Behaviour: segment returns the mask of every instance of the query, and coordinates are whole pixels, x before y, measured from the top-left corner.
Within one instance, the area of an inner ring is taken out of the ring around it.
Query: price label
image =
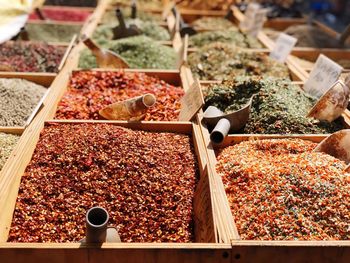
[[[284,33],[280,33],[276,41],[274,49],[271,51],[270,56],[272,58],[280,62],[285,62],[285,61],[295,45],[297,41],[297,39],[291,36]]]
[[[242,31],[246,31],[249,34],[254,37],[256,37],[261,29],[262,29],[263,25],[266,20],[266,16],[268,11],[268,9],[260,9],[259,5],[255,3],[253,3],[248,5],[245,15],[245,19],[240,23],[240,27]]]
[[[189,89],[181,100],[181,109],[179,119],[181,121],[190,121],[194,116],[202,107],[204,103],[203,95],[202,94],[200,85],[197,79],[196,79],[192,86]]]
[[[304,90],[310,95],[318,98],[322,96],[338,79],[343,69],[341,66],[327,57],[321,54],[318,58],[310,74],[309,79],[305,82],[304,86]]]

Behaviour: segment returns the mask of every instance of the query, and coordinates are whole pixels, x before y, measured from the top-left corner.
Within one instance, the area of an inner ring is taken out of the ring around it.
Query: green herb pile
[[[195,20],[192,24],[193,27],[197,30],[225,30],[233,28],[237,28],[233,23],[226,19],[222,17],[202,17],[202,18]]]
[[[162,69],[174,69],[176,66],[176,61],[177,55],[174,49],[170,47],[162,45],[145,36],[137,36],[118,40],[110,41],[101,45],[103,47],[113,51],[122,57],[128,63],[131,68]],[[98,68],[97,63],[95,58],[89,50],[86,49],[82,51],[79,62],[79,67],[84,69],[91,68]]]
[[[309,111],[316,102],[315,98],[309,96],[298,87],[289,81],[275,78],[245,77],[237,77],[232,80],[210,86],[206,93],[205,100],[205,108],[211,106],[215,106],[226,113],[239,109],[245,104],[250,97],[254,94],[250,116],[246,125],[240,133],[253,134],[294,134],[331,133],[343,128],[339,120],[331,123],[321,122],[315,119],[306,117]]]
[[[286,65],[269,58],[268,54],[260,53],[256,53],[243,51],[233,45],[217,42],[202,47],[198,52],[191,53],[188,58],[188,62],[195,77],[197,77],[202,80],[222,80],[229,79],[236,76],[268,76],[289,79],[289,71]]]
[[[28,33],[30,41],[31,40],[37,41],[56,42],[70,42],[72,38],[75,34],[79,34],[81,27],[80,25],[65,25],[49,23],[43,24],[28,23],[25,27]]]
[[[162,22],[162,18],[160,14],[154,13],[143,12],[139,10],[137,10],[137,18],[143,21],[155,22],[158,23]],[[115,10],[110,10],[112,11],[108,11],[103,15],[102,20],[101,22],[104,24],[112,24],[117,23],[118,25],[118,19],[117,19]],[[123,8],[120,10],[122,10],[124,17],[124,18],[129,19],[131,18],[131,8]]]

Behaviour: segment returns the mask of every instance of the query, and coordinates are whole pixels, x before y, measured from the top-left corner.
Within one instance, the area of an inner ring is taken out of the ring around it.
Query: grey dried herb
[[[0,170],[1,170],[9,157],[16,144],[19,139],[19,136],[11,134],[8,134],[0,132]]]

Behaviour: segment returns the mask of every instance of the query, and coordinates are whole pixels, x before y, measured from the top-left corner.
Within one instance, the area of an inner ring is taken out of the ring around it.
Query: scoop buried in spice
[[[121,57],[112,51],[105,49],[100,48],[99,46],[95,44],[92,40],[85,35],[84,34],[81,38],[81,39],[84,43],[91,51],[96,58],[96,61],[100,68],[129,68],[129,66],[127,62]]]
[[[102,243],[106,242],[113,243],[120,243],[121,240],[116,228],[112,227],[108,227],[109,215],[105,208],[95,206],[97,207],[90,208],[86,214],[86,237],[80,241],[86,243]]]
[[[312,117],[322,121],[323,120],[330,122],[334,121],[336,119],[341,116],[341,115],[346,109],[348,105],[350,92],[349,89],[350,79],[350,75],[346,77],[345,83],[340,80],[333,84],[333,85],[317,102],[310,111],[306,117]]]
[[[253,97],[253,95],[246,104],[240,109],[226,114],[216,107],[210,105],[204,113],[203,117],[204,121],[208,124],[209,128],[214,127],[210,135],[211,141],[215,143],[221,143],[231,130],[231,132],[237,131],[244,127],[247,122],[249,118]]]
[[[99,111],[100,116],[106,119],[111,120],[132,120],[134,121],[141,120],[149,107],[153,106],[156,102],[156,97],[151,94],[147,94],[119,102],[111,104],[104,108]]]
[[[142,33],[141,31],[136,25],[132,24],[128,26],[127,27],[121,10],[118,7],[116,10],[116,14],[119,24],[119,25],[114,28],[113,31],[113,39],[118,39],[125,38],[133,36],[139,35]]]
[[[334,133],[330,135],[317,145],[317,146],[314,150],[314,152],[322,152],[332,156],[343,161],[347,163],[348,165],[345,169],[346,172],[350,172],[350,129],[345,129]]]

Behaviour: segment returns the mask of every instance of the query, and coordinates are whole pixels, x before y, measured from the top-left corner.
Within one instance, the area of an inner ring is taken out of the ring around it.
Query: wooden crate
[[[123,258],[119,258],[118,262],[128,262],[141,259],[145,262],[165,261],[164,256],[169,257],[165,260],[173,262],[230,262],[231,258],[230,243],[218,244],[217,242],[223,239],[228,240],[227,233],[223,232],[219,224],[213,214],[213,200],[217,193],[212,191],[210,171],[208,169],[205,149],[203,148],[199,125],[184,122],[180,123],[148,122],[120,122],[88,121],[48,121],[59,123],[107,123],[133,129],[142,130],[164,132],[174,132],[186,134],[192,134],[193,141],[199,166],[200,178],[197,184],[194,200],[194,214],[196,243],[177,244],[173,243],[151,244],[132,243],[132,244],[123,243],[119,244],[115,243],[108,243],[101,245],[91,245],[75,243],[65,243],[61,244],[53,243],[49,244],[33,243],[2,243],[0,246],[0,256],[7,262],[20,262],[26,258],[29,253],[32,260],[43,262],[51,257],[55,260],[62,260],[64,257],[66,262],[71,262],[70,258],[65,258],[67,256],[77,259],[89,255],[89,262],[94,262],[94,257],[107,260],[115,259],[117,255],[123,255]],[[20,178],[29,162],[39,137],[35,137],[29,148],[27,147],[25,160],[14,160],[11,167],[7,169],[4,173],[15,172],[17,176],[13,176],[11,181],[5,177],[0,178],[1,198],[0,206],[3,212],[0,216],[0,232],[2,242],[6,241],[20,183]],[[29,141],[23,141],[22,147],[25,147]],[[29,136],[28,132],[22,136]],[[13,187],[5,187],[11,185]]]
[[[33,82],[37,84],[47,88],[48,90],[39,102],[37,106],[34,109],[32,113],[23,127],[18,127],[0,126],[0,131],[14,132],[18,133],[22,133],[24,129],[28,126],[35,117],[38,112],[42,109],[42,105],[45,98],[49,92],[49,89],[54,79],[56,74],[44,73],[10,73],[0,72],[0,78],[18,78]]]
[[[231,262],[308,262],[313,263],[324,262],[348,262],[350,255],[350,241],[278,241],[240,240],[238,236],[233,234],[231,243],[232,247]],[[323,140],[328,135],[229,135],[219,147],[224,147],[254,138],[255,139],[290,138],[299,138],[312,141],[317,143]],[[215,151],[218,146],[211,143],[209,138],[209,134],[205,126],[201,125],[204,143],[207,149],[208,159],[208,164],[214,177],[213,181],[214,189],[221,193],[224,191],[224,186],[220,176],[216,172],[216,155]],[[223,203],[220,203],[222,209],[229,209],[226,195],[222,197]],[[231,218],[226,218],[226,223],[235,227],[235,223],[231,213]]]

